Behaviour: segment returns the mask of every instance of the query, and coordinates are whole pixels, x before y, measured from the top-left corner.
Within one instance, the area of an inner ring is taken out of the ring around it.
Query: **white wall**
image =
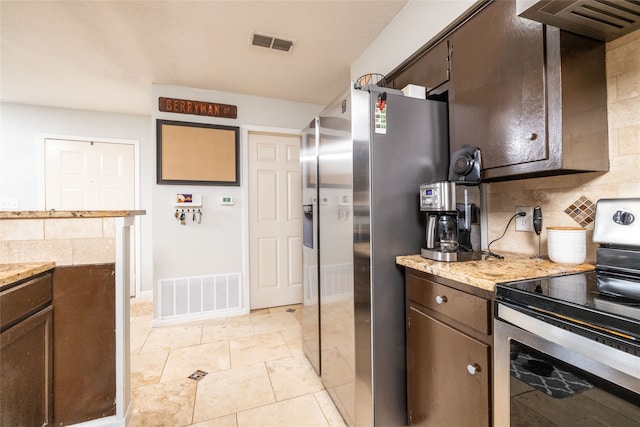
[[[41,210],[45,208],[44,195],[44,136],[58,136],[100,139],[129,140],[139,141],[140,160],[139,165],[141,178],[139,201],[136,208],[149,211],[151,203],[151,181],[145,178],[153,174],[155,170],[154,163],[146,160],[153,156],[153,143],[150,130],[150,116],[108,113],[5,103],[1,103],[0,108],[1,137],[0,142],[0,199],[17,199],[19,203],[19,210]],[[140,270],[141,274],[141,291],[150,291],[152,287],[152,255],[151,220],[148,215],[140,218],[141,246]]]
[[[155,107],[151,117],[4,103],[0,105],[1,138],[0,143],[0,199],[19,199],[19,210],[44,210],[44,158],[43,135],[51,135],[100,139],[123,139],[140,141],[140,202],[137,208],[147,210],[147,215],[141,218],[141,291],[151,291],[158,278],[176,277],[244,271],[246,260],[246,233],[244,229],[247,219],[245,195],[246,189],[246,133],[250,130],[264,130],[298,132],[322,109],[319,105],[297,103],[265,98],[196,89],[156,85],[151,88]],[[156,157],[155,118],[241,126],[241,187],[180,186],[156,184]],[[236,120],[157,112],[157,96],[231,104],[239,106]],[[172,203],[176,193],[199,193],[203,195],[204,213],[202,224],[181,226],[175,221]],[[229,207],[220,206],[219,199],[222,195],[235,197],[237,205]]]
[[[246,228],[248,220],[247,181],[247,132],[253,130],[277,132],[298,133],[322,109],[320,105],[297,103],[266,98],[191,88],[160,85],[153,85],[152,92],[154,110],[152,114],[153,121],[159,119],[216,124],[240,127],[241,183],[239,187],[221,186],[153,185],[153,219],[155,280],[170,278],[243,272],[244,289],[249,289],[246,275],[248,254]],[[162,112],[158,111],[158,97],[165,97],[237,105],[238,119],[229,119]],[[202,195],[204,213],[201,224],[194,224],[189,217],[186,226],[175,220],[173,203],[177,193],[193,193]],[[220,201],[222,196],[235,197],[235,206],[221,206]]]
[[[400,12],[385,28],[361,55],[351,65],[351,77],[353,81],[364,74],[373,73],[387,74],[394,69],[474,4],[476,0],[410,0]]]

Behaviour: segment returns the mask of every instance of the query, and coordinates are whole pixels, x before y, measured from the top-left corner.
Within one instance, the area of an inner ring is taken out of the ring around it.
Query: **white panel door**
[[[48,139],[45,141],[46,175],[45,191],[46,197],[46,209],[69,210],[131,210],[135,209],[134,146],[130,144],[122,144],[86,141]]]
[[[74,140],[45,139],[45,209],[68,210],[135,210],[135,147],[131,144],[110,143]],[[136,286],[134,233],[131,233],[131,284],[130,295],[135,295]]]
[[[249,253],[250,291],[251,309],[302,303],[302,250],[301,209],[300,137],[296,135],[249,133],[249,238],[250,244]]]

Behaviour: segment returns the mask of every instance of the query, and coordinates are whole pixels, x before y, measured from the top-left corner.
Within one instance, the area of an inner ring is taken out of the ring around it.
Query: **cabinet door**
[[[451,57],[451,78],[449,94],[451,149],[455,150],[466,144],[481,147],[484,169],[544,160],[548,157],[545,116],[544,46],[543,25],[517,16],[515,1],[494,1],[454,32],[450,38],[452,46]]]
[[[437,320],[428,316],[409,305],[407,312],[407,369],[409,424],[413,426],[446,426],[450,427],[489,426],[490,422],[489,410],[490,402],[490,351],[489,346],[473,339]]]
[[[401,72],[393,81],[393,87],[397,89],[401,89],[410,84],[420,85],[425,87],[427,92],[430,92],[449,80],[449,55],[448,40],[442,40],[431,48],[421,56],[416,59],[414,63]]]
[[[0,426],[47,426],[52,424],[52,307],[49,306],[15,325],[0,334]]]
[[[53,306],[56,312],[54,327],[54,368],[56,374],[54,378],[54,424],[59,425],[71,425],[109,416],[115,415],[116,388],[115,331],[115,285],[114,264],[61,266],[54,269],[53,284]]]

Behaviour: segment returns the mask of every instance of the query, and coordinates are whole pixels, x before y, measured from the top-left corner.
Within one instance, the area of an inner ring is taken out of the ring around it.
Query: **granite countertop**
[[[537,260],[529,255],[505,253],[500,252],[504,259],[492,258],[472,261],[447,263],[430,260],[423,258],[419,255],[397,256],[396,264],[456,281],[492,292],[494,292],[496,283],[515,281],[519,280],[594,270],[595,266],[591,264],[568,265],[554,263],[547,259]]]
[[[29,263],[0,264],[0,287],[7,285],[20,280],[26,279],[30,277],[54,268],[56,264],[53,262],[33,262]]]
[[[55,210],[49,210],[47,211],[0,211],[0,220],[5,219],[45,219],[84,218],[124,217],[147,214],[145,210],[98,210],[94,211],[86,210],[71,211]]]

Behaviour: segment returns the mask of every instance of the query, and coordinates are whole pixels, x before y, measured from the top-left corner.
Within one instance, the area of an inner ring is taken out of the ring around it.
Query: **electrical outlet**
[[[0,199],[0,210],[7,210],[18,209],[19,207],[19,203],[18,199]]]
[[[526,216],[517,216],[515,219],[515,227],[516,231],[534,232],[533,223],[533,207],[516,207],[515,210],[516,213],[521,212],[525,212]]]

